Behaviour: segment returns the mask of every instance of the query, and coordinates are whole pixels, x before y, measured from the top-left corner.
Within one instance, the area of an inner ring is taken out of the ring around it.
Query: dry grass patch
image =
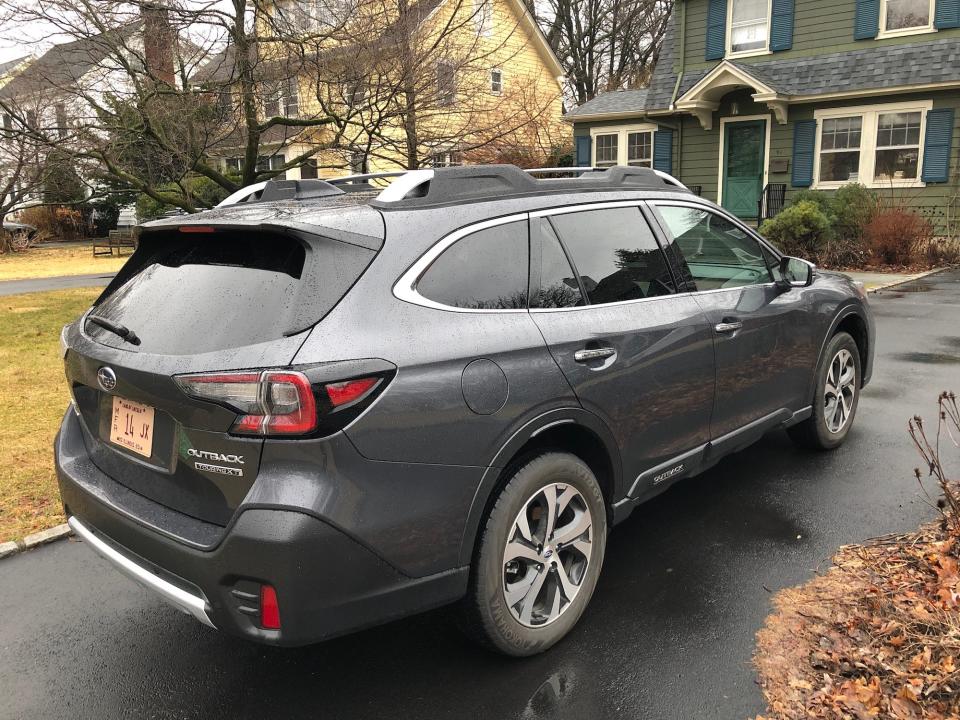
[[[0,464],[0,542],[21,538],[27,534],[64,522],[53,466],[53,439],[69,400],[59,347],[59,337],[62,326],[76,318],[86,310],[101,291],[97,289],[74,289],[52,292],[0,297],[0,405],[6,409],[4,422],[0,424],[0,447],[3,451],[3,460]]]
[[[93,256],[91,247],[87,245],[81,246],[47,247],[36,247],[19,252],[0,255],[0,281],[9,280],[103,273],[113,273],[120,269],[129,256]]]

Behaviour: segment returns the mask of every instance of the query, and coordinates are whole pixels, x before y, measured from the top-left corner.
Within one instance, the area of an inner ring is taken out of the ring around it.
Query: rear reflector
[[[265,629],[279,630],[281,627],[280,615],[277,594],[275,588],[269,585],[261,585],[260,608],[260,626]]]
[[[325,387],[327,394],[334,407],[340,407],[356,401],[362,398],[376,386],[381,378],[373,377],[328,384]]]

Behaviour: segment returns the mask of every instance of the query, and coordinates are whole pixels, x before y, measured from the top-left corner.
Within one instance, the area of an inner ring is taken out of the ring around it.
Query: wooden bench
[[[98,238],[93,241],[93,256],[109,255],[113,255],[115,249],[117,255],[121,257],[123,248],[130,248],[131,252],[136,249],[137,243],[136,233],[132,229],[117,229],[109,231],[107,238]]]

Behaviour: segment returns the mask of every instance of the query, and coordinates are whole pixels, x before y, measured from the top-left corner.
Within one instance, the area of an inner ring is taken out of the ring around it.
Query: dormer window
[[[770,4],[769,0],[730,0],[729,4],[728,27],[727,35],[729,44],[728,53],[732,55],[760,53],[767,51],[768,47]]]
[[[887,35],[909,34],[932,31],[934,10],[933,6],[934,0],[881,0],[880,37]]]

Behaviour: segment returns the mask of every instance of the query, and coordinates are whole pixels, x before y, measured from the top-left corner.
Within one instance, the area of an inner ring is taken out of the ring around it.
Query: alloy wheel
[[[841,432],[849,420],[852,411],[856,390],[856,368],[853,357],[850,351],[842,348],[834,357],[830,363],[824,391],[824,417],[827,428],[833,435]]]
[[[503,556],[503,591],[506,602],[515,619],[527,627],[543,627],[557,620],[572,603],[579,592],[590,562],[592,545],[592,516],[588,505],[580,491],[570,484],[552,483],[540,489],[527,500],[511,526]]]

